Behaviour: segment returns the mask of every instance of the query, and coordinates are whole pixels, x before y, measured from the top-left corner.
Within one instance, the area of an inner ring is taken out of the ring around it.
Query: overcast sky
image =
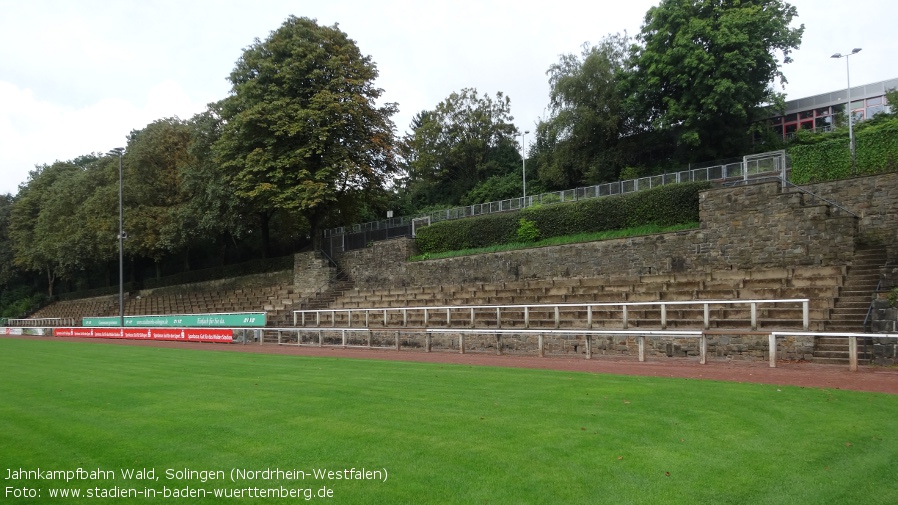
[[[158,119],[175,116],[185,119],[205,109],[206,104],[226,97],[230,89],[226,79],[244,48],[278,28],[289,15],[316,18],[321,25],[338,24],[377,65],[380,73],[377,85],[385,90],[384,100],[399,103],[400,113],[393,118],[401,135],[407,130],[411,117],[420,110],[432,108],[452,92],[469,86],[494,96],[498,90],[510,97],[515,122],[521,130],[532,130],[535,122],[546,115],[549,88],[545,71],[564,53],[578,53],[583,42],[595,43],[610,32],[637,34],[647,9],[659,0],[595,1],[413,0],[259,0],[254,2],[213,0],[0,0],[0,193],[16,193],[34,166],[126,145],[127,133]],[[846,87],[845,60],[832,60],[830,55],[860,46],[864,51],[850,58],[852,84],[857,85],[898,77],[898,38],[893,30],[898,14],[898,3],[893,0],[793,0],[806,29],[801,49],[793,55],[795,62],[783,67],[789,83],[785,90],[790,100]]]

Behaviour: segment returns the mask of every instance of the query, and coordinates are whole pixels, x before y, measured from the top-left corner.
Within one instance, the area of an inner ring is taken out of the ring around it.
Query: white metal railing
[[[856,372],[858,368],[858,349],[857,338],[898,338],[898,334],[883,333],[817,332],[774,331],[769,334],[769,365],[772,369],[776,367],[776,356],[777,352],[776,339],[780,337],[795,336],[843,338],[847,338],[849,343],[849,369]]]
[[[75,319],[73,318],[27,318],[23,319],[8,319],[6,325],[12,327],[48,327],[73,326]]]
[[[434,211],[428,214],[414,217],[401,217],[324,230],[325,238],[343,235],[384,229],[411,224],[414,220],[425,220],[429,223],[458,219],[492,213],[518,210],[539,203],[560,203],[629,193],[669,184],[698,181],[723,181],[736,179],[747,180],[749,176],[776,175],[785,178],[786,160],[784,150],[743,157],[743,161],[736,161],[657,175],[535,195]]]
[[[352,327],[354,313],[359,318],[365,328],[371,328],[372,315],[381,320],[381,327],[388,327],[393,314],[401,315],[402,327],[408,327],[410,315],[419,315],[423,323],[421,328],[433,328],[431,315],[446,314],[440,321],[443,327],[452,327],[453,313],[458,317],[463,312],[470,328],[476,328],[476,318],[487,313],[495,313],[494,328],[501,329],[503,325],[502,313],[523,313],[524,329],[530,329],[530,317],[533,312],[549,312],[553,314],[555,329],[560,328],[562,312],[586,310],[586,329],[592,329],[594,324],[594,310],[599,309],[610,309],[619,308],[621,329],[629,329],[629,312],[635,308],[658,308],[660,312],[660,326],[662,330],[667,328],[667,307],[700,306],[703,310],[703,324],[705,329],[710,328],[712,306],[723,306],[746,305],[750,308],[751,328],[756,331],[758,325],[758,305],[801,304],[803,327],[804,331],[809,330],[809,298],[795,299],[752,300],[706,300],[639,302],[620,302],[545,304],[441,306],[355,308],[337,308],[294,311],[294,326],[305,327],[313,322],[316,327],[322,327],[322,322],[330,322],[331,327],[336,327],[338,316],[345,315],[346,327]]]
[[[425,339],[422,346],[426,353],[432,352],[431,337],[435,334],[449,334],[458,338],[458,353],[466,354],[466,335],[490,335],[496,339],[495,348],[498,355],[503,355],[502,335],[517,335],[537,335],[537,354],[542,357],[546,355],[545,335],[576,335],[585,337],[585,358],[592,359],[592,336],[611,335],[635,337],[638,351],[638,361],[645,362],[645,338],[654,336],[699,338],[700,342],[700,364],[707,364],[707,337],[702,330],[589,330],[513,329],[432,328],[406,329],[347,328],[306,328],[294,327],[290,328],[265,329],[270,333],[275,331],[278,345],[325,347],[329,345],[338,345],[343,348],[388,349],[401,350],[403,334],[407,339],[416,337]],[[373,344],[371,334],[378,331],[392,333],[394,341],[389,346]],[[324,340],[325,332],[339,333],[339,344],[325,344]],[[354,333],[364,335],[358,338],[364,344],[352,344],[350,335]],[[304,341],[302,332],[314,334],[315,338]],[[296,343],[288,342],[284,335],[288,337],[295,332]],[[258,343],[263,345],[264,339],[259,337]]]

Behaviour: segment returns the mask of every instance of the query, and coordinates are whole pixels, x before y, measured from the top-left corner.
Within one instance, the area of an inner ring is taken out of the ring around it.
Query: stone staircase
[[[860,333],[865,331],[864,322],[870,307],[872,294],[875,290],[880,277],[880,268],[888,262],[886,247],[866,247],[858,249],[852,263],[847,272],[845,283],[835,301],[829,320],[825,325],[825,331],[832,332]],[[821,337],[816,339],[813,357],[814,362],[837,364],[848,364],[848,341],[844,338],[835,338]],[[869,359],[864,351],[866,338],[858,341],[859,359]]]
[[[269,308],[267,318],[267,326],[272,327],[290,327],[294,326],[293,317],[293,311],[301,309],[306,310],[324,309],[329,307],[345,292],[355,287],[354,283],[344,272],[339,271],[334,279],[327,288],[304,299],[291,300],[291,304],[284,304]]]

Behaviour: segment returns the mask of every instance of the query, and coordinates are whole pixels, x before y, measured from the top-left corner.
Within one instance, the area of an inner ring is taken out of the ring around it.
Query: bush
[[[416,239],[419,251],[423,254],[493,246],[524,240],[528,237],[537,237],[532,240],[585,233],[599,232],[653,224],[668,226],[699,221],[699,192],[710,188],[710,182],[695,182],[662,186],[645,191],[618,196],[597,198],[562,204],[530,207],[518,212],[495,214],[451,221],[443,221],[419,230]]]
[[[539,230],[534,222],[522,217],[519,221],[519,226],[517,230],[517,238],[519,242],[534,242],[538,240],[540,236]]]
[[[849,146],[849,137],[842,132],[831,134],[817,134],[803,139],[806,143],[794,146],[788,150],[792,161],[792,169],[790,178],[793,183],[802,184],[842,179],[857,175],[868,175],[898,170],[898,118],[876,118],[866,123],[860,123],[855,134],[856,168],[852,168]]]

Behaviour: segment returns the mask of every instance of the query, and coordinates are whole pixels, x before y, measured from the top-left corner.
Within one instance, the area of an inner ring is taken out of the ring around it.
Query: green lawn
[[[409,261],[414,261],[449,258],[479,254],[499,252],[569,244],[607,240],[681,231],[700,228],[698,222],[677,225],[663,226],[651,224],[631,228],[553,237],[534,242],[520,243],[511,243],[486,247],[424,254],[410,257]]]
[[[5,490],[0,503],[173,503],[165,498],[51,499],[51,488],[94,489],[200,489],[293,488],[332,489],[330,503],[587,504],[806,504],[898,504],[898,432],[898,396],[793,387],[418,363],[299,357],[122,346],[61,341],[0,339],[0,472]],[[166,478],[165,470],[225,471],[233,469],[341,470],[354,467],[387,472],[386,480],[279,479],[244,482]],[[18,480],[8,478],[11,470],[113,470],[116,480]],[[173,501],[177,503],[301,503],[305,498],[210,498]],[[121,469],[154,469],[158,481],[123,480]],[[40,499],[15,498],[8,488],[36,488]]]

